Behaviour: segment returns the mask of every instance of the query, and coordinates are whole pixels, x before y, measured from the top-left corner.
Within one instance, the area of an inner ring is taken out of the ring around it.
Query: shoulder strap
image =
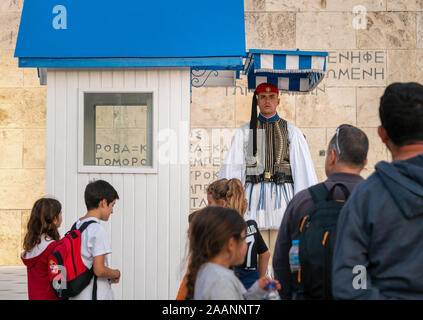
[[[80,233],[82,233],[88,226],[89,225],[92,223],[97,223],[96,221],[92,220],[90,221],[84,222],[79,229]],[[76,222],[74,225],[76,229]],[[74,230],[73,226],[72,229],[73,230]]]
[[[344,184],[340,183],[336,183],[336,184],[332,186],[332,187],[328,193],[327,198],[327,200],[334,200],[333,197],[334,191],[338,186],[341,189],[344,194],[345,198],[345,200],[347,200],[350,194],[349,190],[348,189]]]
[[[322,201],[326,201],[327,196],[329,191],[324,183],[319,183],[309,188],[309,191],[315,204]]]

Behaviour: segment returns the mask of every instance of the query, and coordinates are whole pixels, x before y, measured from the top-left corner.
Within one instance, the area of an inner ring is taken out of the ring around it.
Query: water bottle
[[[264,296],[263,299],[266,300],[280,300],[280,297],[277,290],[276,291],[276,286],[274,282],[270,282],[267,287],[267,292]]]
[[[289,258],[290,268],[292,273],[300,271],[299,270],[300,265],[299,258],[299,240],[292,240],[292,245],[289,252]]]

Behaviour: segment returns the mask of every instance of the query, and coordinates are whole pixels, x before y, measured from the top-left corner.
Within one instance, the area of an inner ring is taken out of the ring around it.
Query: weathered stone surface
[[[10,169],[6,170],[0,170],[0,181],[8,182],[0,184],[0,209],[7,209],[11,210],[22,209],[28,209],[32,208],[33,203],[45,193],[45,169]]]
[[[0,13],[0,49],[14,49],[15,47],[18,33],[21,14],[18,12],[8,12],[4,13]]]
[[[325,84],[329,86],[385,86],[387,78],[387,52],[384,50],[329,50],[326,62],[326,71]]]
[[[22,87],[24,82],[24,73],[23,69],[18,68],[18,59],[13,57],[14,51],[12,50],[4,50],[0,49],[0,87]]]
[[[417,36],[416,34],[417,40],[417,48],[423,48],[423,12],[419,12],[418,14],[417,12]]]
[[[23,0],[2,0],[0,3],[0,12],[18,12],[20,13],[23,7]]]
[[[326,128],[301,128],[300,129],[305,136],[311,155],[313,162],[315,168],[324,168],[325,164],[325,154],[320,156],[321,150],[325,153],[327,148],[326,133]]]
[[[383,143],[380,138],[377,132],[377,128],[360,128],[366,133],[367,137],[368,135],[369,143],[368,161],[367,168],[369,170],[374,170],[374,166],[380,161],[384,160],[385,161],[390,161],[390,154],[387,148]]]
[[[264,11],[265,9],[265,1],[267,0],[244,0],[244,11]]]
[[[412,81],[419,82],[423,82],[423,50],[389,50],[388,53],[388,66],[387,64],[388,76],[387,83],[398,82],[408,82]]]
[[[422,11],[423,9],[423,1],[419,0],[387,0],[387,10],[390,11]]]
[[[30,130],[25,130],[24,135],[23,161],[24,168],[46,168],[46,129],[28,129]]]
[[[36,68],[22,68],[23,72],[23,86],[26,87],[34,87],[38,88],[42,87],[40,84],[40,80],[38,76],[38,73]]]
[[[17,210],[0,210],[0,266],[20,265],[20,259],[19,255],[22,250],[21,235],[21,211]]]
[[[309,49],[321,50],[330,49],[356,49],[356,33],[353,27],[353,14],[348,12],[343,13],[331,12],[302,12],[296,14],[296,47],[302,50]]]
[[[369,12],[367,15],[367,29],[363,30],[359,29],[357,32],[357,38],[358,48],[365,49],[384,49],[407,48],[416,48],[416,13],[408,12]]]
[[[315,169],[318,181],[318,183],[323,182],[327,179],[327,174],[326,176],[325,168],[323,167],[316,167]]]
[[[386,0],[316,0],[266,0],[266,11],[293,11],[308,12],[331,11],[348,12],[352,12],[354,8],[359,5],[364,7],[368,11],[386,11]]]
[[[5,130],[0,130],[0,151],[1,149],[0,158],[0,168],[22,168],[23,144],[23,140],[24,135],[23,130],[17,129],[9,129]]]
[[[245,14],[246,36],[246,49],[253,49],[294,50],[296,49],[295,36],[295,30],[296,26],[295,21],[295,13],[283,12],[266,13],[248,12]]]
[[[296,122],[298,127],[336,127],[343,123],[356,125],[356,99],[355,88],[326,88],[326,92],[324,94],[314,95],[300,95],[296,97]]]
[[[365,88],[359,87],[361,88],[357,88],[357,125],[360,127],[377,127],[380,125],[379,112],[380,99],[383,94],[385,90],[385,87],[373,87]]]
[[[0,127],[13,128],[46,128],[46,87],[40,88],[17,88],[13,90],[4,88],[0,88]]]
[[[200,88],[193,88],[192,92],[191,115],[191,127],[203,128],[218,127],[228,127],[230,128],[235,126],[235,95],[226,92],[225,88],[221,87],[204,87]]]

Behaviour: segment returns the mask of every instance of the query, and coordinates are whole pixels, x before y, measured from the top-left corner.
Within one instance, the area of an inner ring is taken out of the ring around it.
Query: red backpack
[[[90,282],[94,275],[93,293],[93,300],[96,300],[97,282],[97,278],[94,274],[93,267],[89,270],[83,263],[81,255],[81,233],[92,223],[96,223],[96,221],[88,221],[83,223],[79,229],[76,229],[76,222],[72,227],[70,231],[66,233],[64,237],[58,242],[48,258],[49,270],[49,279],[55,295],[59,298],[65,299],[78,295]]]

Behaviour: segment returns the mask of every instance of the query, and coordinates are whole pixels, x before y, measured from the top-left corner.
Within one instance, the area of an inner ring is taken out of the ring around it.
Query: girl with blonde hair
[[[253,220],[246,220],[247,228],[246,241],[248,246],[245,258],[243,264],[234,267],[235,273],[244,285],[246,289],[250,288],[258,278],[265,276],[267,270],[270,257],[270,253],[260,233],[257,223]],[[236,210],[243,218],[248,207],[248,203],[245,197],[245,190],[240,180],[235,178],[229,180],[225,178],[216,181],[210,184],[207,190],[208,206],[221,206],[230,208]]]

